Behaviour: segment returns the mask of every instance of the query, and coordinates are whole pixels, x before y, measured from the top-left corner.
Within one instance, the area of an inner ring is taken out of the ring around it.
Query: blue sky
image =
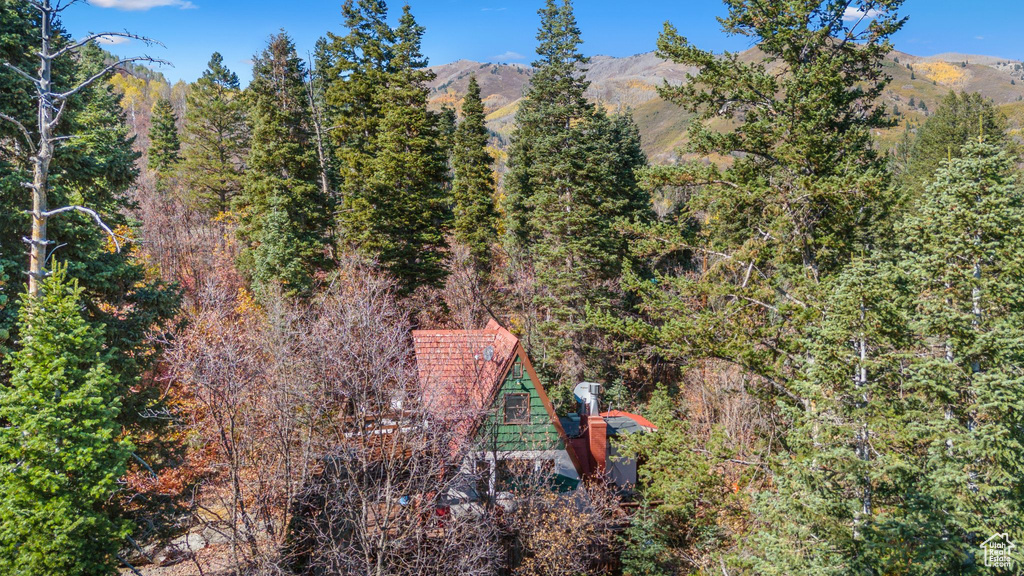
[[[173,61],[174,67],[161,69],[169,79],[192,81],[200,75],[212,51],[222,52],[226,62],[245,82],[249,77],[249,59],[262,48],[270,34],[282,28],[290,33],[304,55],[327,30],[343,34],[340,11],[341,0],[91,0],[71,7],[65,14],[65,24],[76,38],[90,32],[127,30],[163,41],[167,48],[142,46],[136,41],[108,46],[113,52],[127,56],[143,53]],[[433,65],[464,59],[529,63],[534,54],[534,37],[539,20],[536,11],[544,0],[410,0],[415,17],[427,28],[423,49]],[[663,22],[669,20],[696,45],[717,51],[745,49],[749,40],[724,36],[714,18],[725,13],[721,0],[575,0],[576,14],[583,33],[584,53],[624,56],[652,50]],[[906,0],[903,11],[911,20],[895,39],[897,49],[919,55],[959,52],[1024,60],[1024,43],[1021,39],[1024,7],[1022,0]],[[392,13],[399,14],[402,2],[390,2]]]

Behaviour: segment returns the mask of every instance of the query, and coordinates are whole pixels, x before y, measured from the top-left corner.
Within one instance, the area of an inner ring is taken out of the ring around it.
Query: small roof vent
[[[483,356],[484,360],[489,362],[493,360],[495,352],[494,346],[487,346],[483,352]]]
[[[598,404],[601,384],[591,382],[581,382],[574,387],[574,395],[580,407],[580,415],[599,415],[599,410]]]

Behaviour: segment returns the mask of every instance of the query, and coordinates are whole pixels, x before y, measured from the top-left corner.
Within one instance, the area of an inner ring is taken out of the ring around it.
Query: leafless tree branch
[[[75,205],[71,205],[41,213],[43,218],[48,218],[63,213],[72,211],[76,211],[84,213],[92,217],[99,227],[111,238],[115,245],[118,252],[120,252],[121,246],[116,234],[110,228],[94,210],[81,206]]]
[[[38,79],[29,74],[18,67],[14,65],[9,62],[3,62],[2,65],[31,82],[36,88],[38,90],[40,89],[40,85]]]
[[[109,65],[74,88],[70,91],[54,95],[54,100],[64,100],[84,90],[100,79],[111,73],[119,67],[129,63],[138,62],[147,62],[153,64],[172,65],[168,61],[148,56],[137,56],[122,59]]]
[[[163,47],[166,45],[154,39],[125,31],[123,32],[113,32],[91,33],[74,43],[61,49],[49,56],[52,59],[56,59],[70,52],[72,52],[93,41],[103,38],[110,37],[118,37],[139,40],[149,46],[157,45]]]
[[[35,151],[35,146],[27,129],[21,122],[9,115],[0,112],[0,118],[14,124],[18,128],[29,147],[29,149],[34,155]]]
[[[138,569],[128,562],[125,558],[118,554],[117,559],[133,573],[137,576],[144,576]]]

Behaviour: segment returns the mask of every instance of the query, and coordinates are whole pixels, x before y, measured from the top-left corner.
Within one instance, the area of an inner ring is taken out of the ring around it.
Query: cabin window
[[[515,393],[505,395],[505,424],[524,424],[529,423],[529,409],[530,401],[529,394]]]
[[[521,362],[517,360],[513,365],[512,370],[512,379],[523,379],[523,366]]]

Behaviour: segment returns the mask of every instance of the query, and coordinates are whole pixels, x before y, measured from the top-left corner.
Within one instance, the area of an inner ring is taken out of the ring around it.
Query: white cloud
[[[482,8],[481,11],[488,12],[495,11],[495,12],[508,10],[507,9],[507,7],[502,7],[498,8]]]
[[[493,60],[500,62],[513,61],[518,60],[522,60],[526,57],[514,51],[506,51],[505,53],[497,55],[492,57],[492,61]]]
[[[130,42],[131,39],[126,37],[120,36],[102,36],[96,39],[97,43],[108,45],[115,45],[122,44]]]
[[[125,11],[144,11],[159,7],[177,7],[181,9],[194,9],[198,7],[189,0],[87,0],[92,5],[104,8],[113,8]]]
[[[872,19],[882,15],[881,11],[874,9],[870,9],[866,11],[852,7],[847,7],[844,12],[843,16],[843,20],[847,22],[858,21],[863,18]]]
[[[975,39],[978,40],[984,40],[984,36],[982,36],[978,35],[980,36],[975,36]]]

